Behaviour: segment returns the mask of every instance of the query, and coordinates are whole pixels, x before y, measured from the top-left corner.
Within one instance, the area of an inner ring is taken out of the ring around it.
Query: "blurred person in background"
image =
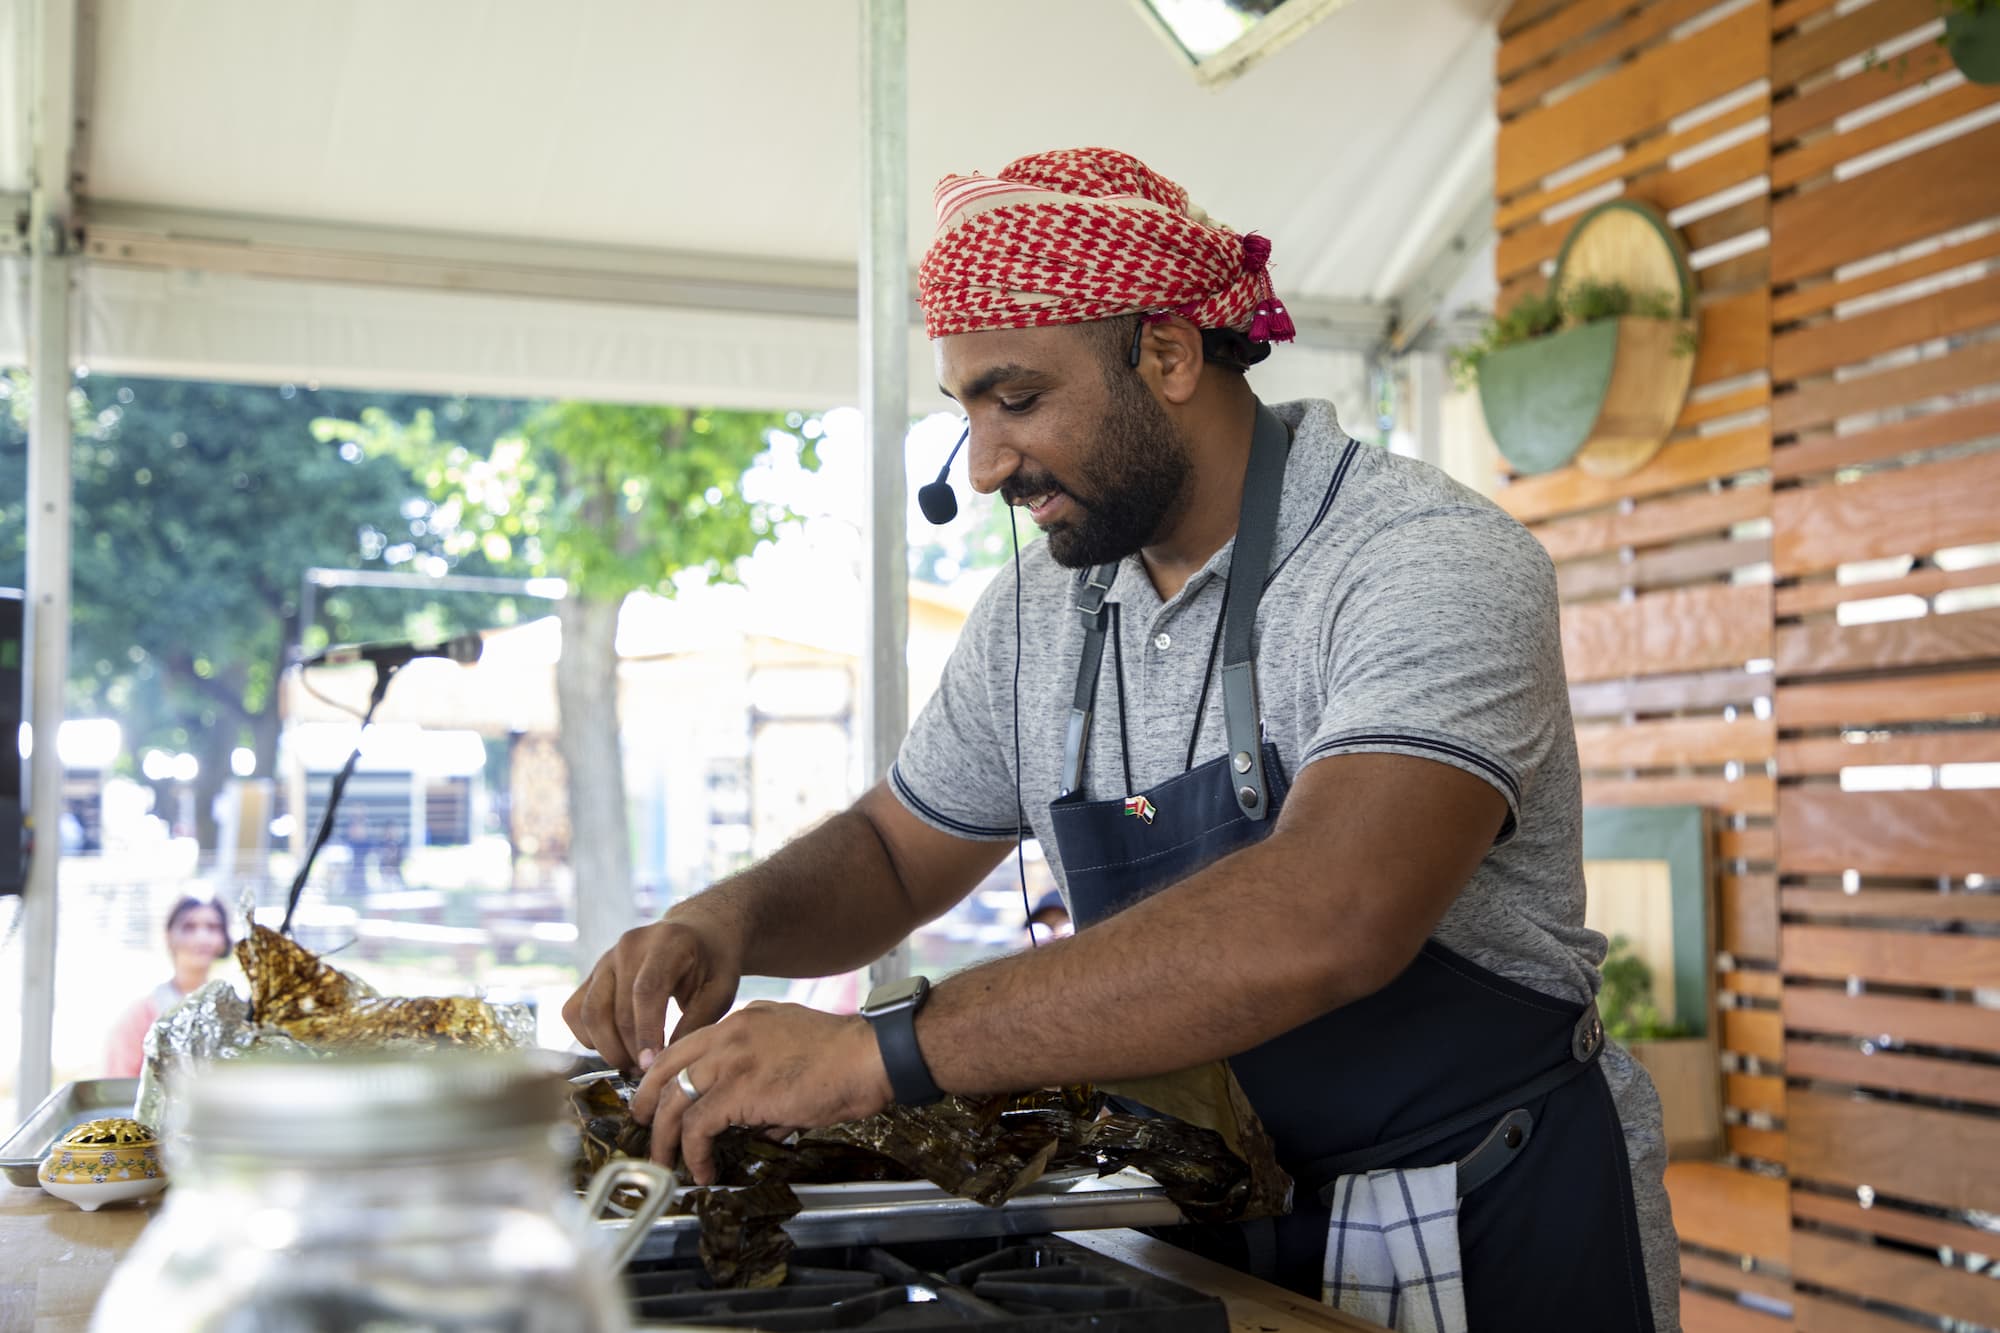
[[[1052,939],[1064,937],[1074,933],[1071,917],[1059,890],[1051,889],[1038,900],[1029,919],[1029,931],[1038,939]]]
[[[358,898],[367,892],[366,870],[368,858],[376,846],[366,815],[357,811],[349,817],[341,841],[348,851],[349,857],[344,875],[339,878],[341,893]]]
[[[174,969],[173,976],[133,1003],[115,1026],[107,1043],[106,1064],[109,1077],[137,1077],[142,1070],[144,1038],[155,1021],[208,981],[213,965],[229,953],[231,942],[226,916],[221,906],[212,900],[186,896],[175,903],[166,920],[165,934]]]

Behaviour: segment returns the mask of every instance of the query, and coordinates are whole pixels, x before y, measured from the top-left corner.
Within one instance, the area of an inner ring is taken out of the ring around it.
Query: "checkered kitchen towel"
[[[1340,1310],[1386,1325],[1400,1333],[1466,1333],[1467,1325],[1457,1229],[1457,1164],[1407,1170],[1386,1170],[1340,1177],[1335,1183],[1323,1275],[1323,1302]]]

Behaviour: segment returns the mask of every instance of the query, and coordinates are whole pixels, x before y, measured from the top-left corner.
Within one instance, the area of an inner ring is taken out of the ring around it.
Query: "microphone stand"
[[[383,700],[390,681],[400,667],[375,662],[375,680],[353,751],[332,781],[328,802],[313,841],[289,889],[285,914],[279,932],[288,938],[291,934],[293,918],[317,855],[329,839],[334,828],[337,809],[345,788],[361,757],[362,740],[377,708]]]

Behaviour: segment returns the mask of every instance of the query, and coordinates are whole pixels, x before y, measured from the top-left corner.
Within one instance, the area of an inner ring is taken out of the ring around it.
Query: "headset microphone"
[[[950,466],[969,435],[969,422],[935,480],[919,488],[917,497],[920,509],[927,520],[935,525],[948,524],[957,516],[958,506],[955,495],[947,479]]]

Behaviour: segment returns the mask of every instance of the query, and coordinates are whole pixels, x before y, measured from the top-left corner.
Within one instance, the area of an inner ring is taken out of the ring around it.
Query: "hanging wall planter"
[[[1655,455],[1679,418],[1693,374],[1693,283],[1683,249],[1662,216],[1646,205],[1620,199],[1594,208],[1580,219],[1563,246],[1548,297],[1541,300],[1553,330],[1518,342],[1489,334],[1488,345],[1459,359],[1475,375],[1488,428],[1507,463],[1522,474],[1540,474],[1573,463],[1591,475],[1610,478],[1635,472]]]
[[[1971,82],[1989,85],[2000,85],[2000,0],[1951,0],[1944,22],[1945,28],[1943,40],[1954,64]]]

